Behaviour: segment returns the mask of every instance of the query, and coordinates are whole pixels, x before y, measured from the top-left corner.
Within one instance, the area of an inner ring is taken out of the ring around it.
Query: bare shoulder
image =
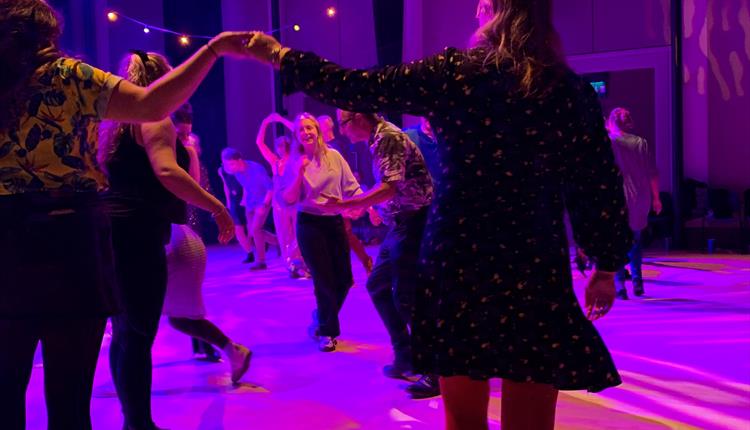
[[[137,127],[136,127],[136,135],[142,139],[138,144],[145,145],[157,141],[167,141],[173,144],[176,140],[176,129],[171,119],[168,117],[160,121],[144,123]]]

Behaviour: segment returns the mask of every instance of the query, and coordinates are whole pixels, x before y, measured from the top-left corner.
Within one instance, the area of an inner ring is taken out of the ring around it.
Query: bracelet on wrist
[[[279,67],[281,63],[282,57],[289,49],[282,46],[283,45],[279,45],[272,50],[269,59],[271,65]]]

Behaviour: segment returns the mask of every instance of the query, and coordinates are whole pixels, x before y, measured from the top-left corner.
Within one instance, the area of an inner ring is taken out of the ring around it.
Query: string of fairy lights
[[[117,11],[111,10],[106,15],[109,22],[115,23],[121,20],[136,25],[141,26],[144,34],[150,34],[153,32],[157,32],[176,36],[180,45],[187,47],[191,44],[191,40],[197,39],[202,40],[210,40],[214,36],[191,34],[179,32],[166,28],[160,26],[152,25]],[[301,26],[298,24],[292,24],[271,30],[269,33],[285,30],[290,28],[297,32],[301,31]],[[325,9],[325,15],[329,18],[335,18],[338,12],[336,8],[332,6]]]

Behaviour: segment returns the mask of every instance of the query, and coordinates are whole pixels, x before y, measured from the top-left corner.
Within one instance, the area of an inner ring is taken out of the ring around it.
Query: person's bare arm
[[[187,60],[147,87],[140,87],[125,80],[121,81],[113,91],[104,118],[112,120],[137,123],[158,121],[166,117],[188,100],[203,80],[217,59],[224,56],[247,57],[246,41],[253,35],[248,32],[224,32],[212,39],[208,44],[201,48]]]
[[[170,119],[165,119],[161,121],[142,124],[140,128],[143,145],[155,174],[160,183],[169,191],[177,197],[184,201],[214,214],[223,210],[224,206],[221,202],[205,190],[183,169],[177,164],[175,147],[176,133]]]
[[[194,147],[190,146],[185,146],[186,150],[190,158],[189,173],[190,176],[195,182],[200,184],[201,178],[200,160],[197,151]]]

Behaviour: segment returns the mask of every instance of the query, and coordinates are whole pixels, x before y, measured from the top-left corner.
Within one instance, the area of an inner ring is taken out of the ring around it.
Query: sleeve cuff
[[[102,88],[94,104],[96,114],[99,119],[103,120],[107,112],[109,103],[113,92],[123,79],[124,78],[108,73],[103,82]]]

